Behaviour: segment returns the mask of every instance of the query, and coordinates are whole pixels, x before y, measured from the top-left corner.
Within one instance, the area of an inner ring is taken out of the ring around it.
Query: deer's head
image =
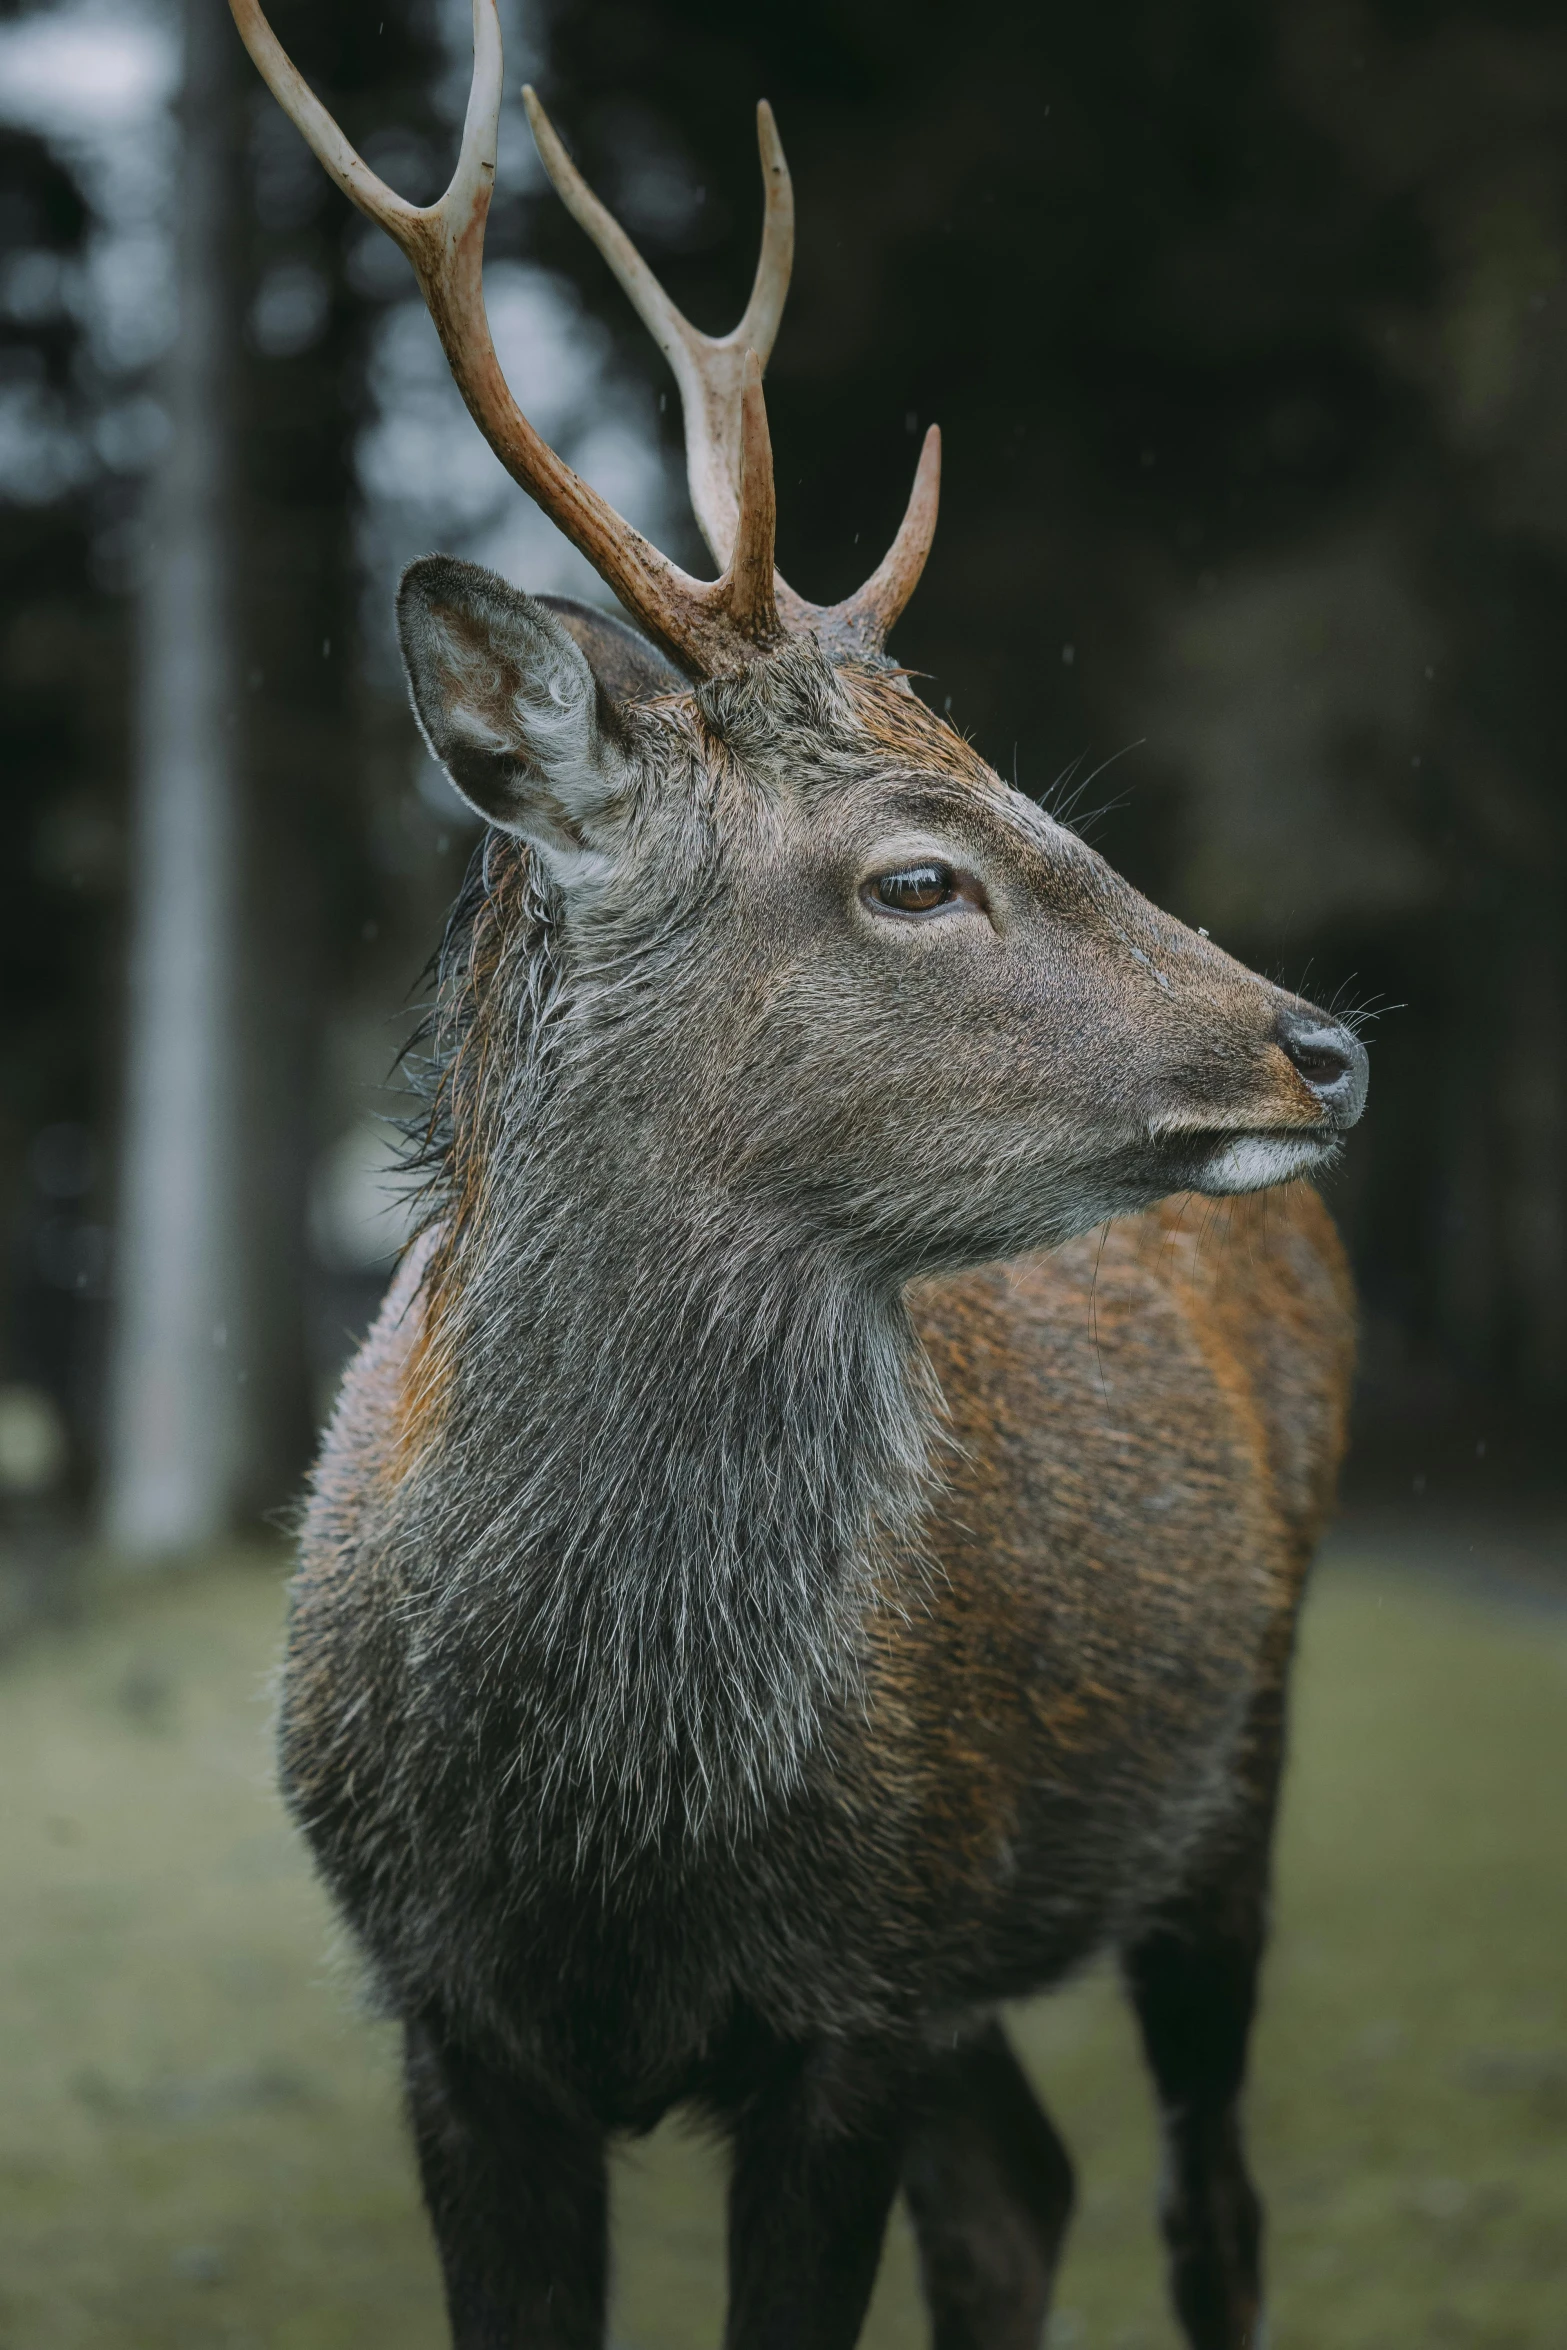
[[[501,65],[493,0],[474,0],[475,73],[459,167],[440,203],[416,210],[378,182],[302,84],[251,0],[230,0],[253,57],[334,178],[409,254],[468,406],[503,462],[600,571],[642,630],[529,598],[477,567],[438,557],[412,566],[398,606],[414,701],[428,741],[460,792],[493,826],[525,843],[553,893],[567,987],[565,1053],[575,1087],[598,1104],[600,1129],[709,1197],[771,1224],[779,1211],[896,1275],[1044,1244],[1180,1189],[1220,1194],[1261,1188],[1322,1164],[1365,1101],[1366,1055],[1347,1029],[1151,907],[1075,835],[1011,788],[915,697],[882,648],[923,567],[935,525],[940,442],[928,434],[908,512],[888,557],[857,595],[830,609],[808,605],[775,574],[773,474],[760,379],[786,293],[793,238],[788,176],[767,109],[759,117],[767,221],[755,290],[738,329],[716,342],[689,326],[576,173],[530,92],[529,107],[545,164],[670,359],[683,395],[692,500],[721,576],[695,581],[642,539],[539,440],[506,391],[484,321],[480,251],[493,176]]]

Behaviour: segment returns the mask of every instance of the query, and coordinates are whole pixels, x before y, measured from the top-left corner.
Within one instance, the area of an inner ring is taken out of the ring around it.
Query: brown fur
[[[1303,1186],[1219,1206],[1182,1197],[1060,1250],[927,1285],[915,1314],[945,1399],[958,1449],[933,1539],[940,1572],[927,1610],[881,1623],[875,1687],[908,1730],[889,1734],[889,1771],[908,1761],[962,1838],[933,1833],[929,1850],[963,1861],[947,1897],[970,1916],[1006,1890],[1006,1862],[1025,1788],[1043,1769],[1103,1787],[1128,1770],[1157,1783],[1177,1776],[1206,1706],[1231,1715],[1282,1674],[1306,1567],[1330,1503],[1342,1445],[1352,1353],[1352,1304],[1341,1247],[1315,1192]],[[1189,1856],[1167,1853],[1172,1877]]]

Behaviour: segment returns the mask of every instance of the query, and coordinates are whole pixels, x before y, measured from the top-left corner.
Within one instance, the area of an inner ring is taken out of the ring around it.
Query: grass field
[[[389,2035],[357,2014],[326,1910],[269,1790],[266,1720],[281,1601],[277,1562],[256,1556],[102,1599],[79,1629],[35,1636],[0,1669],[0,2343],[13,2350],[437,2350],[443,2339],[434,2269],[402,2140]],[[1307,1619],[1282,1847],[1279,1916],[1250,2104],[1256,2167],[1271,2209],[1272,2350],[1567,2350],[1567,1609],[1492,1605],[1349,1551],[1321,1577]],[[1017,2015],[1020,2041],[1079,2162],[1081,2202],[1050,2337],[1057,2350],[1171,2350],[1151,2215],[1154,2154],[1148,2099],[1113,1983],[1100,1977]],[[677,2350],[718,2340],[720,2173],[705,2147],[670,2129],[623,2160],[617,2177],[617,2341],[630,2350]],[[879,2350],[923,2341],[902,2220],[895,2222],[867,2341]]]

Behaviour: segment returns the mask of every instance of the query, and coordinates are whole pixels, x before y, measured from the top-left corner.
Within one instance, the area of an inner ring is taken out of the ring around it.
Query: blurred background
[[[1334,1191],[1365,1298],[1360,1471],[1504,1481],[1545,1462],[1567,1379],[1567,967],[1563,745],[1567,729],[1567,31],[1553,5],[1186,5],[949,13],[853,0],[736,10],[690,0],[514,1],[489,293],[500,350],[528,412],[636,523],[696,564],[673,401],[656,351],[543,181],[514,95],[536,77],[586,168],[697,321],[721,328],[744,304],[758,227],[753,101],[777,106],[800,197],[798,282],[769,380],[787,574],[824,599],[859,579],[894,527],[926,422],[948,438],[939,551],[898,639],[926,689],[1027,790],[1084,777],[1095,839],[1140,887],[1286,983],[1375,1011],[1377,1105]],[[378,1090],[473,833],[415,743],[389,627],[398,566],[437,545],[489,561],[526,585],[605,593],[502,473],[466,420],[401,256],[338,197],[258,81],[213,0],[69,0],[0,17],[0,722],[12,855],[5,860],[0,1475],[148,1552],[254,1517],[294,1493],[331,1382],[397,1243]],[[384,176],[420,200],[444,185],[469,74],[464,0],[278,0],[279,31]]]
[[[1300,1762],[1301,1930],[1340,1989],[1277,2041],[1307,2076],[1357,2081],[1365,2252],[1289,2307],[1283,2341],[1563,2344],[1567,2029],[1547,1952],[1560,1947],[1567,1664],[1560,1421],[1567,1385],[1567,24],[1554,0],[1188,0],[1082,8],[842,0],[503,0],[509,86],[486,281],[497,346],[522,405],[556,446],[646,533],[698,570],[672,388],[651,345],[541,177],[516,92],[536,80],[580,163],[698,324],[727,329],[749,289],[759,214],[753,103],[774,101],[800,207],[795,292],[768,378],[785,574],[822,601],[858,583],[893,533],[925,424],[943,424],[947,457],[936,555],[895,643],[932,698],[1026,791],[1081,780],[1090,836],[1140,888],[1286,984],[1367,1013],[1373,1104],[1328,1194],[1354,1253],[1365,1313],[1355,1452],[1304,1705],[1343,1766]],[[256,1687],[276,1645],[276,1522],[399,1245],[392,1068],[475,829],[414,737],[389,624],[399,566],[436,546],[490,563],[527,587],[605,594],[479,443],[398,253],[338,197],[255,77],[219,0],[0,0],[0,759],[9,852],[0,868],[0,1625],[16,1807],[5,1881],[43,1903],[8,1982],[36,2284],[10,2310],[17,2344],[103,2342],[145,2250],[150,2342],[390,2343],[428,2285],[398,2287],[370,2331],[312,2331],[320,2281],[263,2317],[220,2220],[187,2243],[176,2114],[245,2148],[335,2144],[321,2114],[358,2115],[346,2039],[303,2090],[277,2047],[223,2064],[282,1902],[212,1891],[254,1846],[301,1906],[279,1981],[310,1975],[322,1920],[265,1801]],[[468,86],[468,0],[276,0],[279,35],[376,169],[416,201],[445,184]],[[1121,2295],[1124,2238],[1103,2220],[1104,2287],[1085,2285],[1061,2342],[1165,2342]],[[195,1924],[196,1880],[236,1988],[195,2071],[170,2056],[215,1965]],[[114,2180],[122,2251],[87,2253],[61,2213]],[[1404,1871],[1403,1922],[1365,1983],[1366,1919]],[[1087,2056],[1105,2016],[1083,1994],[1084,2113],[1120,2111]],[[245,1728],[221,1768],[201,1744],[227,1690]],[[1331,2255],[1324,2151],[1298,2225]],[[424,2256],[392,2151],[385,2227]],[[326,2190],[305,2163],[265,2262]],[[1476,2284],[1430,2300],[1432,2231]],[[71,1983],[80,1984],[42,2037],[22,1991]],[[87,1851],[99,1831],[120,1856],[123,1914]],[[648,2243],[682,2243],[682,2186]],[[1436,1969],[1419,2025],[1397,1987]],[[363,2273],[402,2275],[372,2227]],[[1381,1789],[1380,1844],[1349,1833]],[[139,1989],[115,1965],[150,1933]]]

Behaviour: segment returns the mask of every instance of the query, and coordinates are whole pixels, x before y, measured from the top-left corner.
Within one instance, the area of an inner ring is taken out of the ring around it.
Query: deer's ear
[[[626,781],[615,743],[606,731],[598,683],[583,651],[552,614],[498,577],[471,563],[431,556],[414,563],[402,578],[397,603],[400,638],[416,715],[431,750],[463,797],[489,822],[530,842],[563,884],[586,876],[603,865],[608,852],[605,815]]]

